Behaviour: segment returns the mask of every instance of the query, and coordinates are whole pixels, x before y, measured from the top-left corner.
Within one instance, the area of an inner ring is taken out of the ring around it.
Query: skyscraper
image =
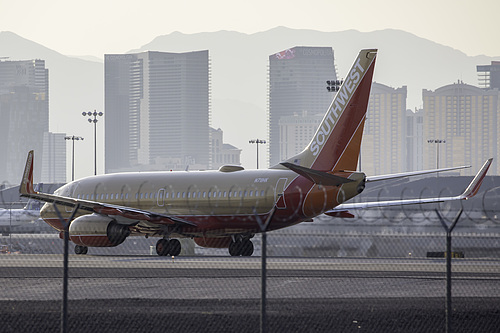
[[[300,115],[296,113],[291,116],[282,116],[279,121],[280,131],[280,151],[281,155],[280,160],[284,160],[291,156],[297,155],[307,146],[314,135],[324,116],[324,114],[320,114],[310,115],[307,111],[303,111]]]
[[[425,169],[431,169],[437,167],[449,167],[463,165],[481,166],[487,158],[498,156],[498,136],[500,105],[500,95],[498,89],[484,90],[459,81],[456,83],[441,87],[433,91],[423,90],[424,127],[423,165]],[[494,158],[490,175],[498,174],[498,162]],[[462,171],[462,175],[474,175],[474,168]]]
[[[155,165],[161,170],[163,161],[175,159],[177,165],[185,165],[194,164],[208,168],[210,161],[209,116],[210,112],[209,101],[209,65],[208,50],[195,52],[181,53],[153,52],[149,51],[135,54],[113,55],[105,55],[105,136],[105,166],[106,172],[129,169],[138,165],[150,166]]]
[[[395,88],[374,82],[371,89],[362,142],[361,151],[361,155],[362,171],[370,175],[402,172],[410,170],[407,164],[406,151],[406,109],[407,87]]]
[[[490,65],[477,65],[477,72],[479,76],[479,82],[481,87],[487,89],[492,89],[496,88],[500,90],[500,61],[492,61]]]
[[[36,151],[35,158],[36,165],[41,165],[43,146],[43,134],[48,131],[49,115],[48,69],[45,69],[45,60],[28,60],[24,61],[0,61],[0,142],[0,155],[2,159],[0,163],[0,180],[15,184],[19,182],[28,151],[33,149]],[[41,168],[35,168],[35,181],[40,181]]]
[[[304,111],[311,115],[325,113],[333,98],[332,94],[326,90],[326,80],[337,80],[334,62],[334,56],[332,47],[295,47],[269,56],[269,152],[270,166],[279,163],[284,156],[280,153],[280,119],[287,116],[302,115]]]
[[[65,133],[57,133],[45,132],[43,138],[43,146],[42,167],[41,182],[46,183],[64,183],[67,181],[66,176],[66,148],[67,142],[65,139]]]

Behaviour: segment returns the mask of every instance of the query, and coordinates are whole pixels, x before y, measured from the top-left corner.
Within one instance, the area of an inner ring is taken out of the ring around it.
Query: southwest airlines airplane
[[[86,254],[89,247],[108,247],[120,245],[128,236],[160,237],[155,248],[159,256],[177,256],[182,249],[178,238],[193,238],[198,245],[208,247],[227,248],[232,256],[251,256],[254,249],[251,239],[256,233],[284,228],[306,221],[324,213],[334,216],[351,216],[350,209],[468,199],[477,193],[492,160],[487,161],[463,194],[453,197],[357,203],[345,203],[362,192],[367,182],[421,174],[438,171],[432,170],[391,175],[370,177],[356,170],[377,52],[374,48],[360,52],[324,117],[309,145],[299,154],[266,170],[245,170],[239,166],[224,166],[216,171],[145,172],[122,173],[93,176],[74,181],[63,186],[52,195],[35,191],[33,187],[33,150],[29,153],[20,189],[21,195],[46,202],[41,211],[41,217],[63,235],[64,225],[70,219],[69,238],[75,245],[75,254]],[[440,172],[457,168],[439,169]]]

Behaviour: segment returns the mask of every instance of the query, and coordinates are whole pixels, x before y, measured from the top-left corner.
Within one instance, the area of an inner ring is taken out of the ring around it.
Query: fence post
[[[451,234],[457,223],[464,209],[461,209],[451,225],[452,226],[448,226],[442,217],[437,209],[435,210],[442,225],[446,232],[446,333],[452,333],[452,323],[451,319],[452,311],[452,285],[451,272],[452,268],[451,263],[452,255],[451,246],[452,242],[452,238]]]
[[[260,332],[263,333],[267,332],[266,298],[266,292],[267,284],[266,286],[267,274],[267,228],[273,217],[276,211],[277,207],[276,203],[264,222],[262,220],[256,212],[254,207],[254,213],[262,234],[261,249],[261,305],[260,328]]]
[[[68,272],[69,240],[69,226],[71,222],[74,218],[80,206],[79,204],[76,205],[69,219],[65,221],[55,203],[54,205],[54,209],[61,223],[64,228],[64,246],[63,269],[63,295],[61,311],[61,333],[65,333],[68,332],[68,312],[67,308],[68,296]]]

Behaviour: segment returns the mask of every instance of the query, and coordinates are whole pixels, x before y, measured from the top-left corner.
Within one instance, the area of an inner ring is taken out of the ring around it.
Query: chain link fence
[[[14,228],[0,237],[2,267],[0,271],[2,332],[50,332],[61,330],[72,332],[106,331],[111,332],[234,332],[442,332],[446,331],[446,232],[440,222],[436,209],[450,225],[459,211],[464,210],[452,234],[452,309],[450,330],[457,332],[495,332],[500,326],[500,219],[500,178],[487,176],[480,193],[472,200],[450,203],[355,211],[355,218],[334,218],[322,215],[309,222],[266,233],[266,262],[263,266],[262,236],[258,234],[252,239],[255,249],[252,257],[230,257],[226,249],[202,248],[189,239],[182,240],[183,251],[179,257],[158,257],[155,248],[157,238],[130,237],[120,246],[108,248],[90,248],[88,255],[76,256],[70,246],[66,323],[63,327],[63,240],[40,220]],[[357,200],[379,200],[452,195],[460,193],[471,179],[467,177],[440,177],[409,182],[401,181],[366,190]],[[3,215],[13,206],[9,204]]]

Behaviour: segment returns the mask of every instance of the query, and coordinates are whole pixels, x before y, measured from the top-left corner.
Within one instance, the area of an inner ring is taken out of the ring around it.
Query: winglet
[[[33,182],[34,160],[34,151],[32,150],[30,151],[29,151],[24,171],[23,176],[19,190],[22,195],[31,194],[36,194],[33,187]]]
[[[466,200],[471,198],[477,194],[482,183],[490,166],[492,162],[493,158],[490,158],[485,162],[480,170],[476,175],[472,181],[464,192],[460,197],[460,199],[464,199]]]

